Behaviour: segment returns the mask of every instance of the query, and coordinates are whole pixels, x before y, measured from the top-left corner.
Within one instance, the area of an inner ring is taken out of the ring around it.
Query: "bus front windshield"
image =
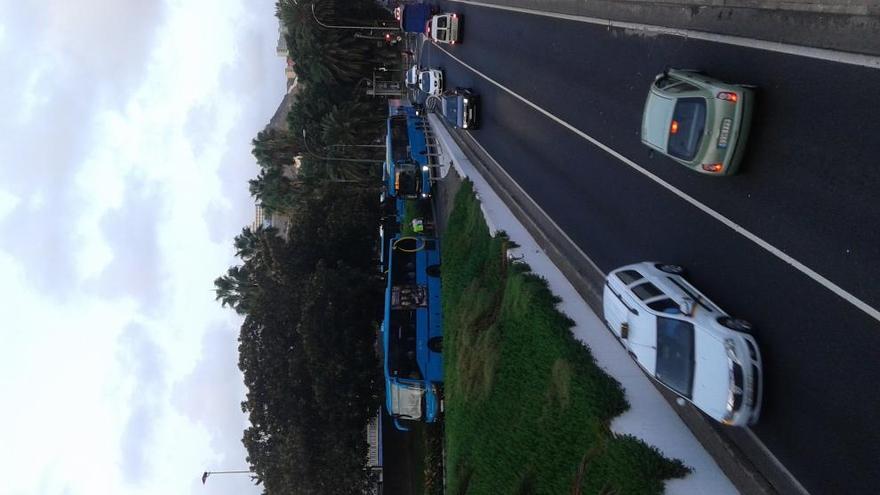
[[[419,420],[422,418],[422,402],[425,391],[423,387],[417,384],[400,382],[392,382],[390,386],[391,388],[391,409],[390,413],[394,416],[404,419]]]
[[[418,195],[420,188],[420,178],[416,164],[412,163],[398,163],[396,167],[395,189],[399,195]]]

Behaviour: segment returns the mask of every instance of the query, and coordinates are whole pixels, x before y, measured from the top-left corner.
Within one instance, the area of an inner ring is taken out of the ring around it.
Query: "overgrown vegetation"
[[[444,471],[443,448],[444,430],[442,421],[425,425],[424,434],[424,443],[425,447],[424,456],[424,477],[423,481],[424,491],[424,495],[443,495],[444,491]]]
[[[619,384],[597,367],[588,349],[574,338],[570,330],[573,322],[555,308],[559,300],[549,290],[544,280],[530,273],[526,264],[507,262],[506,252],[509,242],[502,236],[490,236],[469,182],[459,190],[443,242],[443,290],[446,378],[446,434],[448,494],[599,494],[662,493],[664,479],[684,476],[689,470],[679,461],[665,459],[657,450],[632,437],[616,435],[609,430],[610,421],[629,407]]]

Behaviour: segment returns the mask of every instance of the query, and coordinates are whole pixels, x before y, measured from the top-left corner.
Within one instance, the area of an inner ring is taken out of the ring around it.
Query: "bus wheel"
[[[427,275],[431,276],[432,277],[440,277],[441,274],[440,265],[435,264],[427,267],[426,270]]]
[[[428,340],[428,348],[432,351],[438,353],[442,353],[442,344],[443,340],[442,336],[438,337],[434,337]]]

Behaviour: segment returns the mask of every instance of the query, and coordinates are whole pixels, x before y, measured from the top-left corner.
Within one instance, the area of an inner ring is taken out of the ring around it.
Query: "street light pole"
[[[249,470],[233,470],[229,471],[205,471],[203,474],[201,479],[203,484],[205,484],[207,479],[210,475],[223,474],[253,474],[253,472]]]
[[[311,5],[311,11],[316,22],[321,26],[330,29],[356,29],[360,30],[365,29],[378,29],[398,31],[401,28],[392,26],[391,27],[385,26],[353,26],[331,25],[326,24],[320,21],[317,17],[315,10],[315,5],[313,2]]]

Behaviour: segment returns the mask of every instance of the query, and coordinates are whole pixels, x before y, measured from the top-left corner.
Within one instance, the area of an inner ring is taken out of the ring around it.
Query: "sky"
[[[274,53],[278,35],[273,0],[0,0],[0,279],[0,303],[4,309],[0,332],[0,394],[0,495],[259,494],[246,475],[214,475],[202,487],[201,472],[247,469],[241,438],[248,421],[240,408],[245,392],[237,365],[238,316],[214,300],[213,281],[235,262],[232,240],[255,216],[246,181],[258,173],[249,142],[268,122],[285,93],[284,60]]]

